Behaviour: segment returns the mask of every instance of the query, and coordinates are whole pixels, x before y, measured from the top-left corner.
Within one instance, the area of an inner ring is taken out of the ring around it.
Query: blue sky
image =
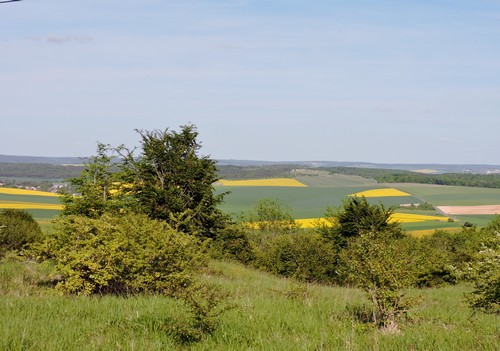
[[[203,153],[217,159],[357,161],[395,163],[447,163],[500,164],[500,0],[448,1],[232,0],[108,0],[104,1],[24,0],[0,5],[0,154],[48,156],[87,156],[95,153],[97,143],[138,145],[137,129],[178,129],[181,124],[193,123],[198,127]]]

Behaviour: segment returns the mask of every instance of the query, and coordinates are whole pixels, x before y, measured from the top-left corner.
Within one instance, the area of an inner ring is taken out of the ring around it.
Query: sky
[[[11,155],[84,157],[95,154],[98,142],[131,147],[140,145],[137,130],[178,130],[182,125],[195,124],[202,145],[201,154],[217,159],[233,159],[279,161],[346,161],[388,163],[500,164],[500,0],[97,0],[25,0],[0,5],[0,154]]]

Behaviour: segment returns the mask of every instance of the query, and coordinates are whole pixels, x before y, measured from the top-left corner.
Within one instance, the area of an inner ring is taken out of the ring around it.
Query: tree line
[[[480,174],[460,173],[426,174],[409,171],[391,170],[368,168],[334,167],[336,168],[327,168],[328,171],[335,174],[354,175],[363,177],[373,179],[380,183],[413,183],[456,186],[476,187],[495,188],[500,188],[500,174]]]

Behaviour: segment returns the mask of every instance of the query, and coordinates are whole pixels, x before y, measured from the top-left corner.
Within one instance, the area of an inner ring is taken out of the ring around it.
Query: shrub
[[[234,224],[235,225],[228,226],[217,233],[216,238],[212,243],[212,255],[216,258],[234,260],[245,264],[249,264],[255,260],[255,255],[253,245],[249,240],[247,231],[242,226]]]
[[[336,256],[330,244],[326,243],[320,236],[312,234],[298,234],[294,235],[282,235],[271,238],[263,243],[257,251],[257,258],[256,265],[260,268],[275,274],[287,277],[291,277],[301,281],[312,282],[331,282],[337,279],[335,272],[335,268]]]
[[[372,316],[371,321],[383,328],[389,327],[397,329],[397,323],[400,317],[405,314],[410,303],[401,290],[412,285],[413,279],[411,257],[411,248],[406,239],[395,239],[391,232],[365,232],[358,237],[349,241],[348,247],[341,252],[341,262],[349,283],[364,290],[372,305]]]
[[[473,308],[489,313],[493,313],[500,314],[500,242],[496,248],[486,248],[478,254],[478,260],[470,265],[468,274],[474,285],[474,290],[466,296],[468,304]]]
[[[480,250],[477,255],[476,260],[470,263],[465,271],[465,276],[473,282],[474,286],[474,290],[466,296],[467,302],[472,308],[488,313],[500,314],[500,221],[500,216],[497,216],[486,228],[481,231],[490,234],[489,238],[485,239]]]
[[[17,250],[21,250],[31,243],[41,240],[42,236],[42,232],[38,223],[33,219],[32,215],[24,211],[15,209],[5,209],[0,212],[0,257],[4,255],[7,251]]]
[[[192,236],[175,231],[162,222],[151,220],[146,215],[128,214],[121,217],[106,216],[96,219],[78,216],[65,216],[57,221],[55,229],[49,236],[44,244],[41,252],[44,256],[55,260],[57,270],[62,274],[62,279],[58,286],[64,293],[77,294],[136,293],[140,292],[161,293],[176,297],[193,284],[196,271],[205,263],[206,257],[198,240]]]
[[[441,230],[437,230],[433,235],[421,239],[415,254],[418,258],[417,285],[420,287],[430,287],[439,286],[445,284],[454,284],[458,282],[460,278],[458,272],[464,269],[470,263],[476,260],[477,253],[481,248],[482,243],[488,238],[489,234],[484,230],[480,230],[475,227],[464,227],[460,232],[454,233]]]

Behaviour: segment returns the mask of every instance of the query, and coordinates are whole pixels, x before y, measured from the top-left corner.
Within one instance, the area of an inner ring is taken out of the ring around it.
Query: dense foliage
[[[266,271],[279,275],[296,279],[300,281],[322,283],[332,283],[338,281],[336,271],[335,261],[336,254],[332,249],[331,245],[325,242],[320,236],[313,234],[287,234],[289,235],[268,236],[257,248],[255,266]]]
[[[141,137],[141,146],[139,155],[123,147],[117,149],[124,157],[124,161],[120,175],[122,183],[132,185],[128,190],[128,195],[136,201],[136,207],[151,218],[165,221],[173,227],[182,231],[208,238],[213,238],[218,230],[224,227],[226,218],[216,206],[222,202],[224,194],[214,195],[214,183],[219,180],[216,170],[216,162],[207,156],[199,156],[201,145],[197,139],[198,133],[194,125],[188,125],[182,127],[180,132],[166,130],[144,131],[138,131]]]
[[[54,229],[39,250],[39,255],[54,260],[62,278],[57,287],[67,293],[80,295],[116,293],[125,294],[142,292],[166,294],[172,296],[179,294],[194,283],[194,275],[206,260],[197,238],[175,231],[162,222],[153,220],[142,214],[126,214],[120,217],[105,214],[97,219],[71,215],[62,217],[57,221]]]
[[[239,261],[278,275],[288,277],[304,282],[331,283],[358,287],[364,290],[371,304],[369,309],[365,310],[358,316],[381,327],[397,330],[400,319],[412,305],[413,301],[405,296],[405,289],[413,287],[434,287],[457,283],[465,279],[464,270],[481,272],[475,277],[483,277],[487,282],[476,280],[477,290],[468,301],[480,301],[480,290],[489,287],[481,296],[498,296],[495,286],[498,275],[492,265],[498,266],[498,262],[493,254],[476,254],[487,242],[491,242],[492,234],[500,225],[495,221],[489,228],[465,227],[458,232],[437,231],[432,235],[420,238],[407,235],[398,223],[388,221],[392,211],[380,205],[370,205],[365,198],[350,198],[338,209],[327,209],[324,220],[315,233],[305,232],[297,227],[285,231],[278,225],[267,227],[263,232],[257,224],[250,226],[246,223],[234,226],[224,237],[225,242],[216,242],[217,256]],[[285,225],[290,214],[285,206],[279,206],[273,201],[267,200],[256,205],[250,213],[256,218],[278,223],[280,217]],[[497,302],[486,302],[481,306],[496,306]],[[255,216],[260,211],[274,216]],[[490,270],[485,275],[485,266]]]
[[[369,232],[391,232],[394,237],[401,237],[403,232],[399,224],[388,222],[393,210],[387,209],[382,205],[370,205],[365,197],[353,197],[346,200],[340,208],[336,209],[328,208],[325,217],[326,220],[316,231],[336,247],[341,248],[345,247],[350,239]]]
[[[4,209],[0,211],[0,257],[8,251],[18,251],[24,249],[28,245],[41,240],[42,236],[42,232],[39,224],[34,219],[32,215],[22,210],[12,209]]]
[[[110,148],[104,144],[98,143],[97,155],[91,157],[87,162],[79,177],[70,179],[70,183],[78,193],[77,197],[76,195],[67,193],[62,196],[61,201],[64,207],[61,213],[63,216],[76,215],[92,218],[98,218],[105,213],[116,212],[127,207],[127,203],[121,193],[112,195],[119,178],[117,174],[113,169],[113,156],[108,154]]]
[[[465,277],[472,281],[475,289],[467,295],[467,301],[470,306],[476,309],[489,313],[500,314],[500,216],[498,216],[482,231],[490,235],[482,239],[481,247],[476,256],[462,271]]]
[[[166,130],[138,131],[141,137],[141,148],[131,150],[123,146],[115,148],[99,143],[97,154],[90,159],[80,177],[71,179],[71,183],[80,195],[76,197],[68,194],[62,200],[64,206],[63,215],[80,215],[96,219],[105,213],[112,213],[116,215],[127,212],[146,214],[149,218],[164,221],[177,230],[205,238],[214,238],[217,232],[226,226],[227,218],[217,207],[225,194],[215,195],[213,187],[218,178],[214,161],[208,157],[198,155],[201,145],[197,139],[198,133],[193,125],[182,126],[181,132]],[[115,157],[120,157],[119,172],[115,171]]]
[[[400,238],[394,238],[393,233],[381,231],[367,231],[348,241],[348,247],[340,252],[340,268],[343,272],[347,282],[364,290],[372,303],[369,319],[380,327],[388,327],[397,328],[397,321],[406,311],[408,304],[402,289],[412,286],[414,277],[412,269],[414,265],[411,246],[405,243],[406,239]]]

